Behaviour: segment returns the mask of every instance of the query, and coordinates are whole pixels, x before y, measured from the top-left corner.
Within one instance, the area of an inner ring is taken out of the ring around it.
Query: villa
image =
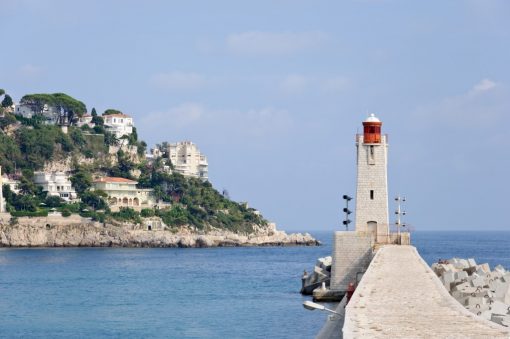
[[[53,171],[55,172],[48,172],[38,171],[34,173],[34,183],[37,185],[42,186],[43,191],[47,192],[48,196],[58,196],[66,201],[70,201],[76,199],[77,195],[67,174],[63,172]]]
[[[46,104],[42,105],[42,110],[38,110],[35,105],[32,105],[24,103],[19,104],[15,106],[14,114],[22,116],[26,118],[32,118],[37,115],[39,115],[45,118],[45,124],[56,124],[59,120],[61,113],[59,109],[53,106]]]
[[[131,135],[133,131],[133,126],[134,126],[132,117],[125,114],[119,113],[117,114],[103,115],[104,122],[104,126],[118,138],[127,135]]]
[[[104,191],[108,196],[108,204],[112,210],[117,210],[121,207],[130,207],[140,211],[143,208],[152,208],[156,203],[155,199],[152,193],[154,189],[142,189],[136,187],[137,182],[129,179],[117,177],[103,177],[93,181],[93,185],[94,189]]]

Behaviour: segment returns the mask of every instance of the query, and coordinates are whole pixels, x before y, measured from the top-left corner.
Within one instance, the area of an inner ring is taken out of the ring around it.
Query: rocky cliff
[[[185,228],[179,231],[163,230],[140,230],[130,224],[117,225],[97,223],[86,219],[76,220],[67,220],[47,218],[20,218],[16,224],[3,222],[0,226],[0,247],[7,247],[140,247],[211,247],[234,246],[291,246],[298,245],[313,246],[321,244],[309,234],[289,234],[273,229],[269,229],[248,235],[242,235],[224,231],[212,231],[201,234]]]

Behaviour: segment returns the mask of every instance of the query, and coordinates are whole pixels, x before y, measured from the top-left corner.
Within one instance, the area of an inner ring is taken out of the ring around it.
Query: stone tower
[[[375,242],[384,242],[388,239],[389,229],[388,202],[387,175],[387,136],[381,134],[381,130],[382,122],[372,113],[363,123],[364,134],[357,135],[356,141],[357,153],[357,179],[356,202],[355,228],[356,232],[370,234],[375,237]]]

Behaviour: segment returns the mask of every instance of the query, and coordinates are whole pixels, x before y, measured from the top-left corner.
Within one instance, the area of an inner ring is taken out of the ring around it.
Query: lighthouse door
[[[368,221],[367,224],[367,229],[368,233],[372,234],[372,236],[376,237],[377,229],[377,222],[375,221]]]

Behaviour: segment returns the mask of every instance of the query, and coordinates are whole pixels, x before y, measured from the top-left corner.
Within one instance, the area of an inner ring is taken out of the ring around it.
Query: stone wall
[[[372,257],[372,236],[369,234],[345,231],[338,231],[334,233],[333,255],[333,259],[331,277],[330,290],[346,291],[348,286],[351,282],[356,284],[357,274],[360,272],[365,272],[371,261]],[[361,279],[360,273],[357,280]]]

